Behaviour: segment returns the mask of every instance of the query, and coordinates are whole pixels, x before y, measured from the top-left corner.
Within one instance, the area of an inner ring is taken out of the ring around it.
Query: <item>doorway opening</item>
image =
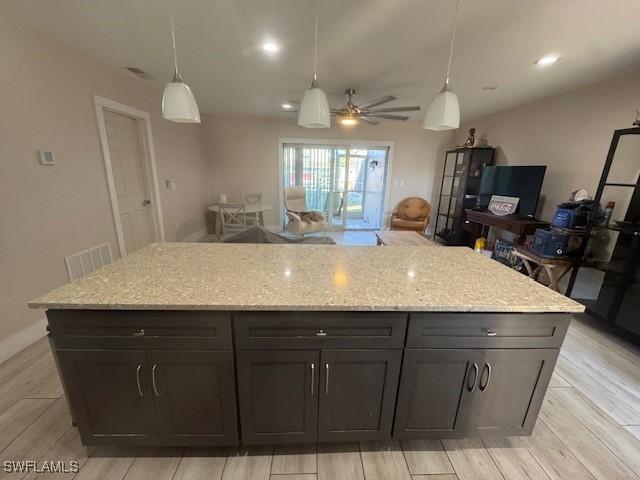
[[[336,229],[353,230],[374,230],[383,228],[385,207],[387,199],[391,145],[358,143],[347,144],[288,142],[282,141],[281,168],[282,173],[281,178],[282,187],[295,186],[305,186],[308,209],[325,213],[329,226]]]
[[[151,129],[149,113],[94,95],[94,101],[109,193],[120,257],[151,243],[164,241],[164,231]]]

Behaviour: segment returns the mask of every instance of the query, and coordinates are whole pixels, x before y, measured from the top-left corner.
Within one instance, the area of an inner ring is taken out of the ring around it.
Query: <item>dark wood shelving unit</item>
[[[478,195],[483,168],[494,164],[495,149],[491,147],[484,147],[468,148],[449,149],[445,155],[443,172],[436,213],[434,237],[448,245],[470,245],[474,238],[464,227],[466,216],[465,210],[469,209],[474,207]]]

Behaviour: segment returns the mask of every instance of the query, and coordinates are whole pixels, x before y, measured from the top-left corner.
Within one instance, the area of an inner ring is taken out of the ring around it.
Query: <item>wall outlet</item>
[[[41,165],[50,166],[55,165],[55,157],[52,151],[37,150],[38,158],[40,166]]]
[[[165,183],[166,183],[166,188],[172,191],[176,191],[176,184],[174,181],[167,179]]]

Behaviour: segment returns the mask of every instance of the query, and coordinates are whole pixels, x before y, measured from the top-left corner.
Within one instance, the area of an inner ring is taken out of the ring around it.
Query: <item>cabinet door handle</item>
[[[314,394],[315,373],[315,364],[313,363],[311,363],[311,380],[310,395],[313,396]]]
[[[485,328],[486,335],[489,337],[493,337],[497,335],[498,334],[494,331],[488,328],[486,330]]]
[[[141,386],[140,376],[140,372],[143,364],[139,364],[136,369],[136,377],[137,387],[140,398],[143,398],[144,396]]]
[[[479,369],[477,363],[474,362],[472,366],[473,374],[473,382],[474,383],[470,384],[471,373],[471,369],[467,379],[467,390],[471,393],[473,392],[476,386],[478,379],[478,373]]]
[[[329,387],[329,382],[330,370],[329,363],[325,363],[326,376],[325,379],[325,396],[328,395]]]
[[[328,334],[323,330],[322,329],[320,330],[316,333],[316,336],[325,336]]]
[[[484,392],[487,388],[490,382],[491,378],[492,368],[490,363],[486,363],[485,366],[487,373],[487,379],[485,383],[483,384],[481,383],[479,387],[480,391]]]
[[[156,372],[157,364],[154,364],[152,368],[152,385],[154,393],[156,397],[160,397],[160,395],[157,388],[156,381]]]
[[[140,329],[139,331],[136,331],[131,334],[134,336],[138,337],[142,337],[146,334],[145,333],[144,329]]]

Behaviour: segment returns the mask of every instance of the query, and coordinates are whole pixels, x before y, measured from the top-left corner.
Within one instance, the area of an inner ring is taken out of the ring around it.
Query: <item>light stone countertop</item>
[[[583,306],[494,261],[463,247],[434,248],[407,246],[385,247],[355,247],[324,245],[258,245],[191,243],[162,243],[148,246],[100,269],[83,279],[61,287],[28,303],[31,308],[72,309],[199,310],[416,311],[484,312],[583,312]]]

